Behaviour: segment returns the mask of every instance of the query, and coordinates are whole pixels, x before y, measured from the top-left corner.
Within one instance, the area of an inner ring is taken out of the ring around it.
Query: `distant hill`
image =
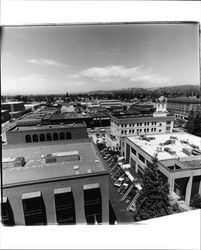
[[[176,86],[163,87],[145,88],[141,88],[143,87],[137,88],[124,88],[116,90],[101,90],[86,92],[89,94],[109,94],[121,92],[127,93],[132,92],[141,92],[139,91],[146,92],[152,92],[171,93],[169,94],[177,92],[178,93],[187,93],[190,95],[193,91],[194,95],[195,93],[199,93],[200,89],[200,86],[198,85],[178,85]]]

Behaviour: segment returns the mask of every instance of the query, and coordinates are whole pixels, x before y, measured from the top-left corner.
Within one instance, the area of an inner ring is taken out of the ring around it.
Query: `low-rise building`
[[[174,192],[178,195],[189,205],[191,198],[197,193],[201,194],[201,150],[200,137],[183,132],[184,133],[173,133],[159,134],[152,136],[138,136],[121,138],[121,151],[127,162],[130,164],[134,171],[142,177],[146,167],[151,163],[154,157],[157,157],[159,164],[159,171],[164,181],[169,183],[170,188],[170,192]]]
[[[86,124],[82,123],[77,123],[79,124],[72,123],[74,124],[64,124],[46,125],[42,125],[40,124],[32,126],[15,126],[10,129],[6,132],[7,142],[9,144],[34,143],[44,142],[51,141],[60,141],[64,140],[66,143],[73,139],[87,138],[87,128]]]
[[[121,137],[125,136],[140,135],[150,135],[166,133],[171,133],[173,129],[173,127],[174,117],[169,115],[166,109],[166,99],[162,98],[158,100],[155,111],[149,114],[145,114],[135,111],[137,112],[119,112],[121,113],[111,115],[111,134],[115,136],[117,139],[119,144],[119,142]]]
[[[10,115],[8,110],[1,110],[1,124],[6,122],[10,120]]]
[[[192,109],[195,108],[199,107],[201,105],[201,101],[200,98],[191,98],[183,97],[180,97],[176,98],[168,98],[167,107],[167,108],[169,111],[169,112],[173,113],[174,117],[178,119],[187,120],[188,120],[189,114]]]
[[[9,225],[34,225],[57,224],[71,224],[82,223],[86,224],[105,223],[109,224],[109,174],[102,162],[93,143],[88,139],[83,139],[78,142],[74,140],[67,144],[65,141],[50,142],[35,144],[8,145],[3,147],[2,155],[3,159],[2,208],[2,219],[4,224]]]

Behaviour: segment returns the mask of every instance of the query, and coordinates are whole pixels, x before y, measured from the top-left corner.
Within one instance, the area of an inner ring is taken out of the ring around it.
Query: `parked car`
[[[118,179],[114,184],[115,187],[121,187],[121,186],[125,180],[125,179],[121,177],[119,178]]]
[[[121,195],[122,194],[126,193],[127,189],[128,191],[129,185],[127,182],[124,182],[121,187],[119,191],[120,191]]]

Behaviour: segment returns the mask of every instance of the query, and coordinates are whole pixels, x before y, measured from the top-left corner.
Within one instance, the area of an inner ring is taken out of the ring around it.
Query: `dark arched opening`
[[[31,143],[32,142],[31,135],[26,135],[25,138],[26,143]]]
[[[52,141],[52,137],[50,133],[49,132],[46,136],[46,140],[48,141]]]
[[[53,140],[58,140],[58,133],[54,133],[53,136]]]
[[[38,142],[38,136],[39,135],[35,134],[32,136],[33,142]]]
[[[66,135],[66,139],[71,139],[72,137],[70,132],[67,132]]]
[[[40,134],[40,139],[41,143],[43,141],[45,141],[45,134]]]
[[[62,131],[60,134],[60,140],[65,140],[65,135]]]

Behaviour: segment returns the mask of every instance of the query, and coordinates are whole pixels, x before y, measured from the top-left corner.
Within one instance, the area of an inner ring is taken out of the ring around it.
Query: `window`
[[[87,185],[84,185],[84,205],[85,215],[87,223],[88,224],[102,223],[102,207],[101,194],[99,184],[91,184]]]
[[[146,132],[146,129],[144,129],[144,132]]]
[[[131,147],[131,151],[135,156],[136,154],[136,150],[135,149]]]
[[[166,121],[166,124],[171,124],[171,121]]]
[[[148,127],[147,132],[149,132],[149,128]]]
[[[38,142],[38,136],[39,135],[35,134],[31,137],[33,138],[33,142]]]
[[[66,135],[66,139],[72,139],[72,136],[70,132],[67,132]]]
[[[159,129],[159,132],[161,132],[161,129]]]
[[[65,188],[55,189],[54,192],[55,203],[56,213],[57,223],[60,224],[76,224],[75,209],[74,198],[70,187]]]
[[[58,140],[58,133],[53,133],[53,140]]]
[[[162,123],[160,123],[159,126],[162,126]]]
[[[52,141],[52,137],[50,133],[47,133],[46,138],[47,141]]]
[[[25,138],[26,143],[31,143],[32,142],[31,135],[26,135]]]
[[[43,200],[43,199],[40,192],[35,192],[31,193],[27,193],[22,195],[22,199],[24,214],[25,221],[25,225],[43,225],[47,224],[46,218],[45,207]]]
[[[170,127],[166,127],[166,130],[170,130]]]
[[[39,138],[41,142],[44,141],[45,141],[45,135],[44,134],[40,134]]]
[[[131,166],[136,173],[136,161],[132,159],[134,158],[131,157]]]
[[[122,130],[121,133],[122,134],[125,132]]]
[[[60,134],[60,138],[59,136],[60,140],[65,140],[65,135],[62,131]]]
[[[3,197],[2,204],[1,203],[2,216],[2,220],[3,224],[8,226],[12,226],[16,223],[14,223],[14,219],[12,209],[9,202],[7,197]]]
[[[140,154],[138,154],[139,158],[139,160],[145,164],[145,158]]]

